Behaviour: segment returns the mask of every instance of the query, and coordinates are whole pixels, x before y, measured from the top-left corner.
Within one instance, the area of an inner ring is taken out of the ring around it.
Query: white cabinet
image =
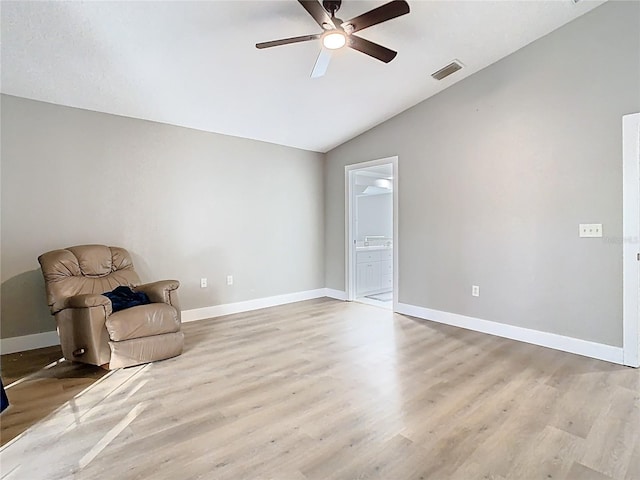
[[[383,250],[361,251],[356,252],[356,295],[360,296],[393,290],[393,261],[392,263],[393,254],[391,249]]]
[[[357,264],[357,294],[360,296],[380,289],[380,284],[381,280],[380,275],[380,262],[368,262],[366,263]]]
[[[380,262],[380,267],[381,283],[380,288],[384,291],[389,291],[393,290],[393,265],[392,260],[385,260]]]

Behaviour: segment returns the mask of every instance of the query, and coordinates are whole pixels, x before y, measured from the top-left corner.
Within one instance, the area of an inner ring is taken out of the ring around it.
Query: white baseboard
[[[345,301],[347,300],[347,296],[345,291],[342,291],[334,289],[328,288],[324,288],[325,294],[324,296],[338,300]]]
[[[311,290],[255,299],[239,302],[212,306],[182,311],[182,321],[183,323],[250,311],[275,306],[307,300],[324,297],[337,298],[329,293],[334,292],[340,293],[341,292],[324,288]]]
[[[49,331],[51,332],[46,332],[22,336],[5,338],[0,340],[0,354],[6,354],[42,348],[60,344],[60,343],[57,331]]]
[[[401,314],[511,339],[624,365],[622,348],[535,330],[480,319],[472,317],[405,304],[398,302],[396,312]],[[182,311],[182,322],[188,322],[248,311],[317,298],[326,297],[346,301],[346,292],[328,288],[311,290],[233,303]],[[46,347],[60,344],[56,330],[36,334],[0,339],[0,354],[6,354]]]
[[[524,342],[606,361],[618,364],[623,364],[623,352],[622,348],[555,334],[479,319],[458,314],[429,309],[402,303],[397,304],[397,313],[480,332]]]
[[[328,297],[340,300],[345,300],[347,294],[338,290],[322,288],[313,290],[304,291],[228,304],[219,305],[182,311],[182,322],[188,322],[248,311],[317,298]],[[31,350],[60,344],[57,331],[50,331],[36,334],[0,339],[0,354],[6,354]]]

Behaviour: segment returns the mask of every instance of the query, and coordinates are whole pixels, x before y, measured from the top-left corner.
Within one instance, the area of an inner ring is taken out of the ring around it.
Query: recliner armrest
[[[64,308],[84,308],[104,306],[107,316],[112,313],[112,304],[110,299],[103,295],[97,294],[82,294],[66,298]]]
[[[178,289],[180,285],[179,281],[175,280],[163,280],[133,287],[134,290],[144,292],[149,298],[152,303],[166,303],[178,307],[177,305],[173,305],[172,300],[171,292]]]

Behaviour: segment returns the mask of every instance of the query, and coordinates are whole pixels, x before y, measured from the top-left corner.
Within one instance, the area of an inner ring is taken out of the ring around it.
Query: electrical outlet
[[[207,278],[201,278],[200,283],[200,287],[203,288],[207,288]]]
[[[473,285],[472,288],[472,296],[477,297],[479,297],[480,293],[479,292],[479,286]]]
[[[585,238],[589,238],[602,237],[603,231],[602,224],[579,224],[579,236]]]
[[[231,275],[227,275],[226,281],[227,283],[227,285],[233,285],[233,276]]]

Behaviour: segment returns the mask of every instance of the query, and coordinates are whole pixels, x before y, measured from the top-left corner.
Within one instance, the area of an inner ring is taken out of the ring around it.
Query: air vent
[[[454,73],[462,68],[462,64],[455,60],[452,63],[444,67],[431,75],[435,80],[441,80]]]

